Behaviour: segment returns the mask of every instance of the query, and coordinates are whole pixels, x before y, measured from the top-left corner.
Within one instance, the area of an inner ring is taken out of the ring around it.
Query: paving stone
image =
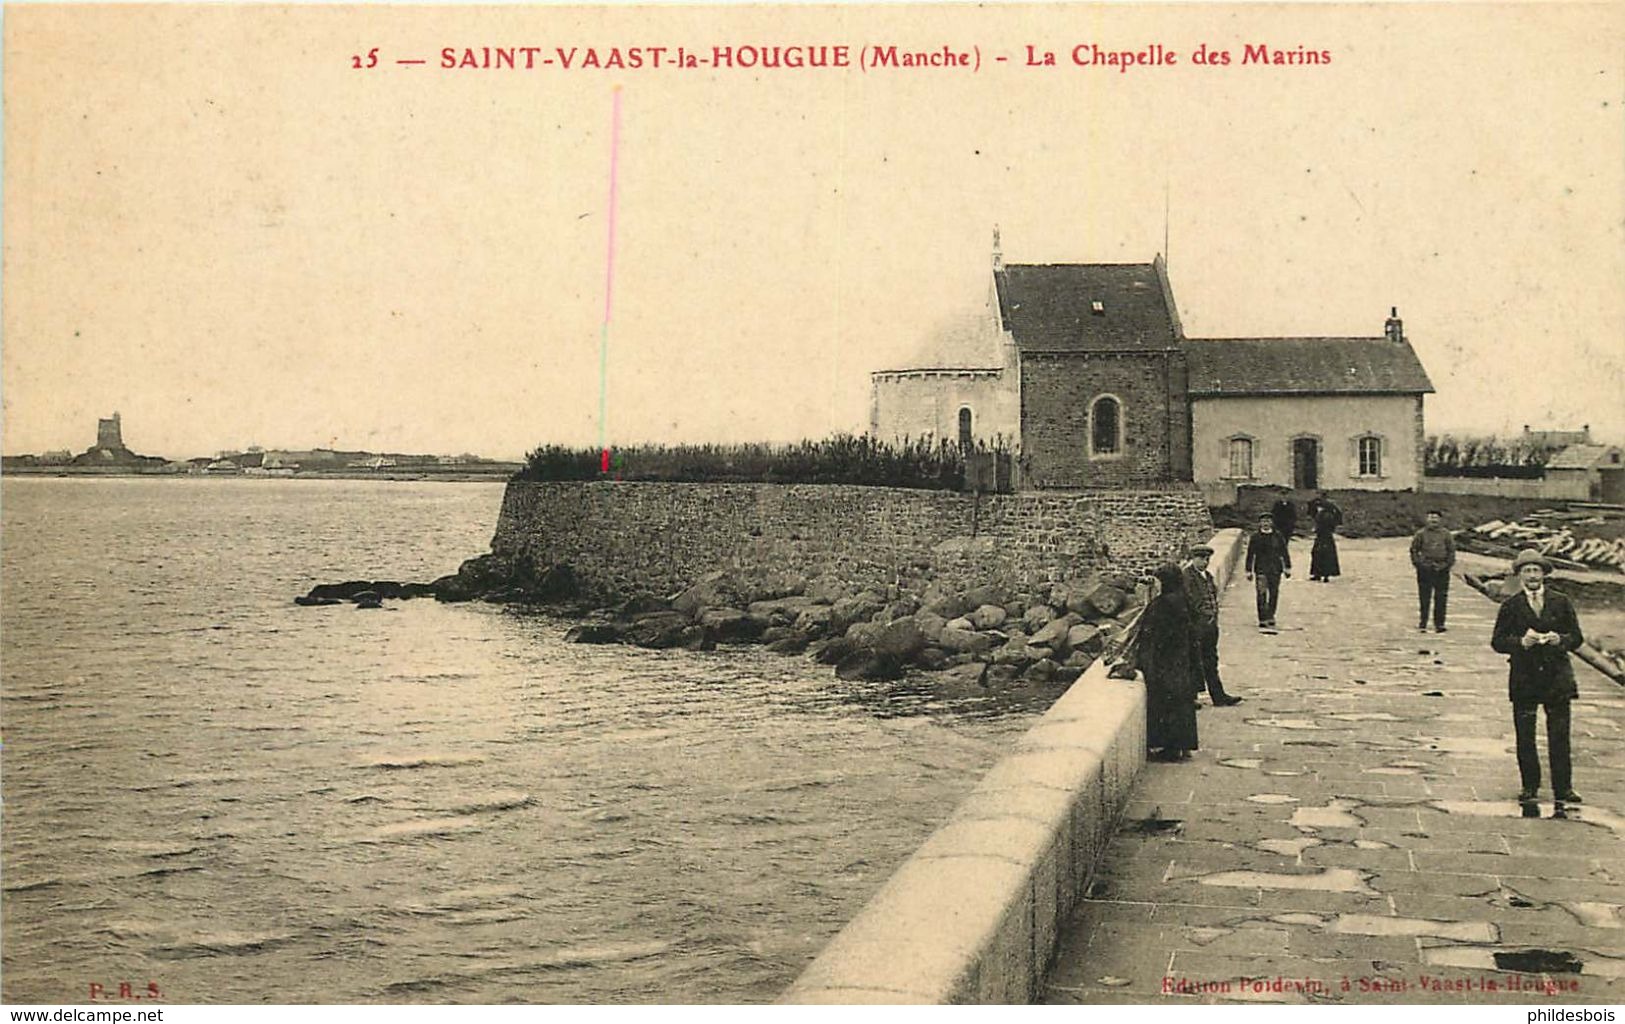
[[[1190,765],[1150,766],[1131,797],[1130,818],[1179,818],[1179,829],[1118,832],[1096,879],[1108,899],[1085,901],[1065,930],[1052,977],[1075,982],[1045,990],[1050,1002],[1475,1004],[1596,1002],[1625,992],[1625,979],[1585,974],[1582,993],[1507,992],[1509,972],[1495,970],[1494,950],[1555,949],[1593,958],[1592,971],[1625,971],[1625,896],[1625,701],[1578,663],[1583,699],[1574,705],[1576,784],[1588,797],[1576,820],[1520,817],[1504,658],[1487,647],[1494,607],[1464,587],[1453,596],[1450,634],[1419,636],[1409,629],[1415,586],[1403,539],[1344,543],[1344,575],[1333,587],[1288,586],[1283,594],[1281,634],[1263,637],[1250,628],[1250,592],[1232,586],[1221,604],[1221,660],[1230,689],[1249,700],[1237,713],[1207,710],[1198,719],[1203,749]],[[1202,883],[1220,871],[1231,881],[1270,883],[1277,874],[1355,881],[1353,892]],[[1313,978],[1326,990],[1241,991],[1241,978]],[[1164,991],[1164,974],[1211,988]],[[1133,972],[1128,988],[1100,983]]]
[[[1410,893],[1439,896],[1468,897],[1497,893],[1501,887],[1499,877],[1490,875],[1403,871],[1382,871],[1368,880],[1372,888],[1387,894]]]

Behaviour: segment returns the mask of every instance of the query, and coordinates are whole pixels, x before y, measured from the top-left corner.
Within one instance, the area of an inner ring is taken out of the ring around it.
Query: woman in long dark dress
[[[1342,514],[1340,508],[1323,494],[1312,503],[1315,537],[1311,553],[1310,579],[1314,581],[1327,582],[1331,577],[1340,575],[1340,567],[1335,539],[1335,529],[1342,524]]]
[[[1181,570],[1176,565],[1166,565],[1155,571],[1161,592],[1150,602],[1141,619],[1137,648],[1137,663],[1144,676],[1147,695],[1147,749],[1160,751],[1160,760],[1185,760],[1198,745],[1195,699],[1199,688],[1200,670],[1195,639]]]

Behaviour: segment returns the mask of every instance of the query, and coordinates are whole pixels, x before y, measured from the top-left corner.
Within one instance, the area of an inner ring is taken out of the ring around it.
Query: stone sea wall
[[[928,578],[950,588],[995,584],[1020,590],[1093,572],[1141,573],[1212,533],[1212,521],[1200,492],[1188,485],[1167,489],[985,495],[838,485],[720,484],[515,481],[508,486],[492,547],[493,553],[542,573],[559,564],[569,564],[581,588],[594,597],[622,597],[641,592],[670,594],[717,570],[766,567],[813,576],[829,572],[858,585],[888,586]]]

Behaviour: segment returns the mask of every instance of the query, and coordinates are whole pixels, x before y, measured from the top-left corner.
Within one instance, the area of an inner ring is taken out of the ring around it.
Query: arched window
[[[1358,475],[1364,477],[1378,477],[1382,475],[1382,442],[1380,437],[1372,436],[1365,436],[1358,439]]]
[[[1121,404],[1117,398],[1109,395],[1102,395],[1093,402],[1090,412],[1090,430],[1091,450],[1094,455],[1114,455],[1120,453],[1122,446],[1122,423]]]
[[[1254,442],[1250,438],[1236,437],[1229,440],[1228,457],[1228,477],[1240,479],[1253,479]]]
[[[972,447],[973,427],[973,413],[969,407],[962,407],[958,414],[958,441],[962,450],[968,450]]]

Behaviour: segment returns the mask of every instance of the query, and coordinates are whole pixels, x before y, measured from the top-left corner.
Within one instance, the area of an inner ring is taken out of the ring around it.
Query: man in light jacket
[[[1544,586],[1552,565],[1536,551],[1526,549],[1518,554],[1511,565],[1521,584],[1521,592],[1501,603],[1492,636],[1492,649],[1509,656],[1509,697],[1512,703],[1521,786],[1519,801],[1527,803],[1535,800],[1542,776],[1535,740],[1537,708],[1545,707],[1548,747],[1554,798],[1561,803],[1581,803],[1581,797],[1573,790],[1570,748],[1570,704],[1579,694],[1569,655],[1584,642],[1572,603],[1567,597]]]
[[[1410,547],[1410,559],[1416,571],[1419,606],[1419,631],[1425,632],[1427,628],[1429,604],[1431,599],[1435,632],[1442,633],[1446,631],[1445,625],[1450,573],[1455,561],[1456,551],[1451,533],[1441,525],[1442,514],[1437,508],[1426,512],[1426,525],[1413,536]]]

